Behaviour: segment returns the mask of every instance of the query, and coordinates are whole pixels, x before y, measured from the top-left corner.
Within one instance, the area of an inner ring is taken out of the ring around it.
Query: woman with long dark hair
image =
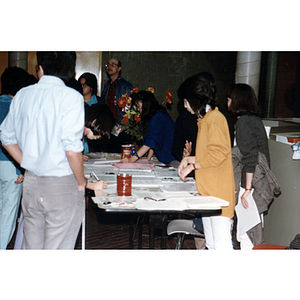
[[[236,120],[236,141],[237,147],[241,155],[241,163],[242,167],[240,177],[241,178],[239,191],[237,191],[240,195],[238,200],[246,211],[249,207],[249,201],[251,196],[255,201],[255,194],[253,194],[253,182],[255,170],[259,162],[259,153],[263,154],[265,160],[265,164],[270,168],[270,157],[266,132],[263,124],[259,116],[260,111],[254,89],[250,86],[246,84],[232,84],[227,90],[228,109],[229,113],[232,113]],[[261,229],[251,234],[252,238],[250,239],[247,233],[237,236],[238,241],[240,241],[241,249],[244,250],[251,250],[255,243],[257,232],[262,238],[262,226],[261,224],[256,227]],[[238,218],[237,222],[243,222],[243,219]],[[267,179],[261,177],[261,182]],[[259,243],[264,242],[261,238]],[[248,219],[251,218],[249,214]]]
[[[233,172],[231,152],[231,141],[227,121],[223,114],[219,111],[215,94],[211,86],[205,82],[200,80],[193,76],[184,81],[178,89],[178,97],[184,101],[184,107],[192,114],[196,115],[197,119],[198,130],[196,144],[195,156],[190,156],[183,158],[178,168],[178,175],[182,180],[186,180],[187,175],[194,170],[197,189],[200,195],[217,197],[229,202],[228,206],[222,208],[222,214],[215,216],[202,216],[206,245],[209,250],[222,250],[233,249],[232,245],[231,232],[232,219],[234,215],[235,195],[234,177]]]
[[[82,86],[83,95],[85,104],[85,108],[97,103],[101,104],[105,103],[105,100],[97,95],[97,88],[98,84],[97,82],[97,78],[94,74],[87,72],[85,72],[80,76],[78,80],[79,82]]]
[[[143,160],[150,160],[154,153],[158,160],[166,164],[167,164],[175,160],[174,156],[171,153],[171,149],[174,131],[174,122],[164,107],[160,105],[152,92],[143,90],[131,95],[132,99],[132,105],[137,105],[139,111],[141,116],[141,120],[148,124],[146,135],[145,134],[142,147],[131,157],[122,159],[121,162],[134,162],[139,159],[148,152],[147,158]]]

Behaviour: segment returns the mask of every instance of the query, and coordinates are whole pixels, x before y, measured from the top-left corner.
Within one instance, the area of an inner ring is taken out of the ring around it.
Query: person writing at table
[[[228,250],[232,249],[231,229],[232,219],[234,215],[235,195],[235,187],[231,151],[231,143],[229,131],[226,119],[223,114],[218,110],[216,97],[210,85],[197,79],[194,75],[182,83],[178,90],[178,94],[184,102],[184,106],[191,114],[195,114],[197,118],[198,131],[197,135],[196,144],[195,156],[190,156],[183,158],[178,168],[178,174],[181,179],[186,181],[187,175],[194,170],[197,189],[200,195],[207,196],[213,196],[225,200],[229,202],[229,206],[222,208],[222,214],[215,216],[208,216],[202,217],[206,246],[210,250]]]
[[[174,131],[174,122],[171,117],[166,111],[166,108],[160,105],[152,92],[143,90],[132,94],[132,105],[137,105],[142,121],[148,123],[147,131],[144,139],[143,146],[131,157],[122,159],[121,162],[128,163],[134,162],[138,160],[145,161],[150,161],[154,153],[159,161],[168,164],[176,159],[174,157],[171,153],[171,149]],[[148,152],[147,158],[141,159],[142,156],[147,153]]]

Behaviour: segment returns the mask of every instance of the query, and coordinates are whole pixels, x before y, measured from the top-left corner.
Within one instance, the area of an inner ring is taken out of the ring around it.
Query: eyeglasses
[[[110,66],[115,67],[119,65],[115,63],[107,63],[106,62],[105,67],[109,67]]]

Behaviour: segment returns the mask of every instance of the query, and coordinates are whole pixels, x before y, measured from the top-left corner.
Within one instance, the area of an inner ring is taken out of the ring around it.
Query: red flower
[[[121,97],[118,101],[118,105],[120,108],[124,108],[125,107],[127,103],[127,99],[123,97]]]
[[[134,118],[134,119],[136,122],[140,122],[141,120],[140,116],[138,115],[140,114],[136,114]]]
[[[173,96],[171,92],[169,91],[167,91],[166,94],[166,98],[172,98]]]
[[[172,104],[172,99],[170,98],[166,98],[166,103],[171,104]]]
[[[123,118],[123,122],[126,123],[128,123],[129,120],[127,116],[125,115]]]
[[[148,87],[146,91],[148,91],[152,93],[154,93],[155,92],[153,87]]]
[[[172,98],[173,96],[171,92],[169,91],[167,91],[166,94],[165,99],[164,97],[165,102],[163,103],[165,106],[166,103],[171,104],[172,104]]]
[[[123,94],[121,98],[120,98],[118,102],[118,106],[121,108],[124,108],[128,102],[129,97],[128,94]]]
[[[136,93],[138,92],[138,88],[136,87],[132,89],[131,94]]]

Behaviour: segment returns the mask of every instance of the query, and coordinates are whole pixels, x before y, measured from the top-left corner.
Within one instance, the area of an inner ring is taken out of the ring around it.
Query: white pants
[[[240,236],[240,246],[241,250],[252,250],[252,249],[254,246],[251,241],[247,233],[245,233]]]
[[[217,216],[213,216],[209,217],[202,217],[202,219],[204,230],[206,246],[209,250],[233,250],[232,239],[231,233],[232,221],[229,217]]]
[[[254,246],[249,237],[247,233],[242,234],[239,238],[240,246],[241,250],[252,250]],[[261,217],[262,227],[264,227],[264,221],[263,214],[261,214],[260,217]]]
[[[60,177],[48,176],[37,176],[26,170],[23,186],[22,210],[24,218],[24,232],[23,249],[70,249],[74,249],[75,244],[85,211],[84,204],[85,204],[84,195],[85,191],[79,191],[77,181],[74,175]]]

